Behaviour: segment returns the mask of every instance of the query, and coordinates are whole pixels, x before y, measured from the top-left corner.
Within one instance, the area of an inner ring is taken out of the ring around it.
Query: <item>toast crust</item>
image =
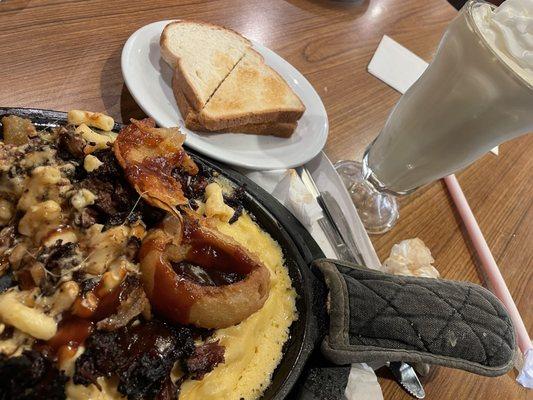
[[[178,79],[177,74],[175,74],[172,83],[172,87],[174,96],[177,104],[186,126],[190,129],[188,125],[195,126],[200,126],[197,115],[190,102],[183,91],[182,92],[181,87],[178,83]]]
[[[275,110],[257,113],[251,112],[244,114],[235,113],[226,115],[223,117],[215,119],[211,119],[200,113],[198,117],[200,123],[208,129],[213,131],[236,128],[234,127],[250,124],[279,123],[296,123],[303,114],[303,111],[296,109],[292,110]]]
[[[204,26],[217,30],[225,31],[234,34],[246,42],[252,48],[252,44],[250,40],[242,35],[238,32],[230,28],[220,25],[213,24],[208,22],[193,19],[181,20],[178,19],[166,25],[160,37],[160,46],[162,55],[164,60],[169,63],[171,67],[175,68],[177,64],[177,60],[172,53],[168,50],[169,46],[169,32],[173,26],[180,24],[188,24]],[[174,58],[174,62],[170,61]]]
[[[216,131],[211,131],[200,125],[191,124],[187,128],[197,132],[216,134],[217,133],[236,133],[251,134],[263,136],[273,136],[283,138],[288,138],[292,136],[297,127],[297,123],[266,123],[264,124],[249,124],[231,128],[224,129]]]

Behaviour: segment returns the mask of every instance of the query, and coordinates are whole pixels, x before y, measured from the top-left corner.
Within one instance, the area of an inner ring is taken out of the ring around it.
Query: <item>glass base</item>
[[[377,190],[369,181],[364,178],[362,168],[362,164],[356,161],[346,160],[335,163],[335,169],[342,179],[349,193],[361,219],[368,233],[373,234],[380,234],[388,231],[395,225],[399,215],[399,207],[394,195]]]

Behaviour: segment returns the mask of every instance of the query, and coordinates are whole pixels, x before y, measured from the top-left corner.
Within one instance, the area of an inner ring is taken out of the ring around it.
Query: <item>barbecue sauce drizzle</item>
[[[187,324],[191,307],[195,304],[197,298],[203,295],[197,286],[210,286],[214,288],[238,282],[246,278],[246,276],[259,266],[256,260],[252,259],[240,246],[233,246],[228,243],[226,246],[210,233],[200,232],[199,221],[183,218],[183,235],[181,244],[189,247],[184,259],[169,268],[161,257],[157,262],[153,279],[154,281],[153,294],[151,300],[154,307],[167,316],[172,315],[171,321],[175,323]],[[164,255],[165,247],[152,242],[140,252],[146,254],[152,250],[157,250]],[[183,296],[179,289],[183,285],[193,286],[187,292],[188,296]]]
[[[65,315],[58,325],[58,329],[55,335],[47,341],[37,341],[33,348],[42,352],[52,358],[57,358],[61,362],[74,356],[79,348],[94,330],[96,322],[109,316],[116,312],[120,304],[124,299],[127,288],[125,279],[121,284],[116,287],[110,292],[105,289],[103,281],[100,281],[97,286],[90,290],[85,296],[94,296],[97,300],[95,309],[91,309],[84,304],[84,300],[81,296],[76,299],[71,311],[69,314]]]

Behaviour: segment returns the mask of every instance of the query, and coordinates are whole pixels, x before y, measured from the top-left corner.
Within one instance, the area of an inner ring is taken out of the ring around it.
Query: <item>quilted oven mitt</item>
[[[322,342],[322,351],[325,357],[336,364],[343,364],[378,361],[383,362],[391,361],[420,362],[461,369],[482,375],[491,376],[502,375],[512,368],[515,349],[515,338],[511,321],[504,307],[494,295],[481,286],[465,282],[391,275],[335,260],[322,259],[314,262],[313,268],[320,271],[329,290],[328,301],[329,325],[326,336]]]

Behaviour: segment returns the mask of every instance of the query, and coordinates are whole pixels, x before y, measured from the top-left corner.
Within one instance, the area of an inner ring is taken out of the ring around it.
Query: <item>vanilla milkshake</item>
[[[381,133],[367,150],[363,164],[364,173],[377,188],[400,194],[409,192],[420,186],[448,175],[468,165],[495,146],[523,134],[533,131],[533,0],[507,0],[498,8],[482,1],[470,0],[449,26],[442,39],[433,61],[417,82],[404,94],[391,113]]]

